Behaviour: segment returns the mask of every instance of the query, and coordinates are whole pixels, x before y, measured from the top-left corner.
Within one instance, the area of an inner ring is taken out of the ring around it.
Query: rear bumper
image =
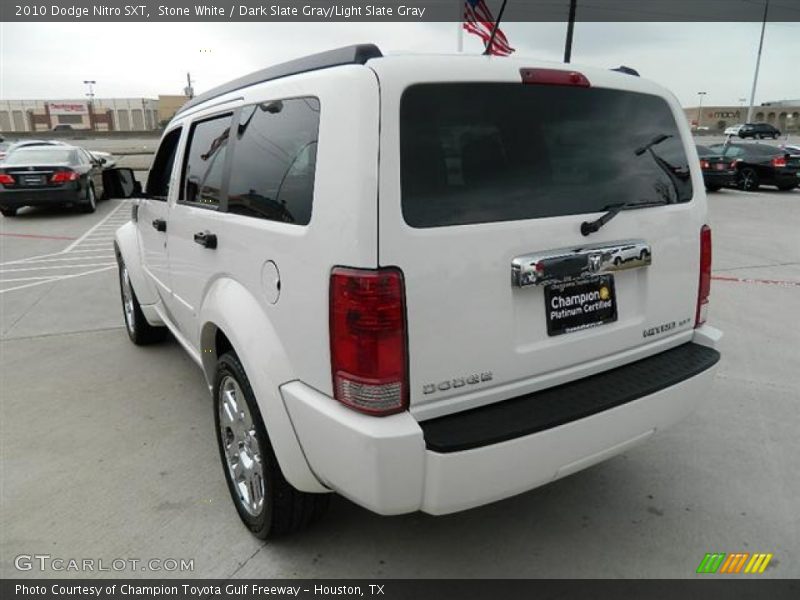
[[[3,189],[0,193],[0,206],[12,208],[17,208],[25,206],[42,206],[79,203],[84,201],[83,190],[77,182],[59,188],[19,189]]]
[[[718,186],[722,187],[735,184],[737,175],[736,170],[729,170],[727,171],[703,171],[704,182],[706,186]]]
[[[399,514],[420,510],[432,514],[445,514],[493,502],[531,489],[580,470],[615,455],[649,438],[654,432],[684,419],[704,396],[713,377],[719,356],[714,347],[721,334],[705,326],[705,334],[695,333],[695,341],[672,350],[668,361],[663,353],[620,368],[528,396],[420,423],[407,412],[379,419],[356,413],[300,382],[295,381],[281,387],[283,399],[311,469],[323,484],[364,507],[381,514]],[[598,404],[586,395],[597,384]],[[641,378],[650,369],[650,377]]]

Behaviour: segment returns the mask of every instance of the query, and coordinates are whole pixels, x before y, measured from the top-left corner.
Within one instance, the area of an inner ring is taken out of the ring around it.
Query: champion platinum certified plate
[[[547,330],[549,336],[555,336],[609,323],[617,320],[617,308],[613,275],[603,275],[598,277],[548,285],[544,289]]]

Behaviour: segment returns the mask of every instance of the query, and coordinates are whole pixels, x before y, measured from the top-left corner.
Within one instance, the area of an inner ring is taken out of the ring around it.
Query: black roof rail
[[[293,75],[342,65],[355,64],[364,64],[370,59],[384,56],[375,44],[360,44],[340,48],[307,56],[266,68],[246,75],[214,88],[195,97],[184,105],[177,111],[176,115],[180,114],[213,98],[260,83]]]
[[[638,78],[639,74],[638,71],[632,68],[622,65],[616,68],[613,68],[610,70],[630,75],[637,76]]]

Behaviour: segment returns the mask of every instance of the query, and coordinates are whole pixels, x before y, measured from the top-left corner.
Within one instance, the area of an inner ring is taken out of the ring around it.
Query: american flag
[[[495,20],[484,0],[465,0],[464,5],[464,19],[463,28],[469,32],[478,35],[483,41],[484,45],[488,44],[495,24]],[[501,56],[507,56],[516,50],[509,45],[507,38],[503,32],[498,28],[491,46],[488,50],[489,54]]]

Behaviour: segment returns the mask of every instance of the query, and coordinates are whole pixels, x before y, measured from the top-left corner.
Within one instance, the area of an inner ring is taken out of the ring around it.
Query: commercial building
[[[703,106],[702,108],[694,107],[684,108],[685,115],[692,129],[705,128],[713,132],[721,132],[727,127],[746,122],[748,106]],[[753,108],[752,122],[764,122],[772,124],[783,132],[800,132],[800,99],[766,102]]]
[[[188,99],[186,96],[161,96],[157,99],[149,98],[96,98],[90,101],[84,99],[32,100],[0,100],[0,132],[4,133],[49,131],[58,125],[67,125],[76,130],[115,131],[144,131],[160,129]]]

